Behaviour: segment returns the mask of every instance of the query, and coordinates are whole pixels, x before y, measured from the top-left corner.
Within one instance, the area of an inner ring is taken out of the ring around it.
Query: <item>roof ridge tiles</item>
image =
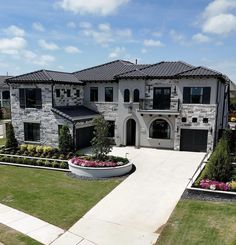
[[[118,62],[120,62],[125,65],[128,65],[123,63],[125,62],[130,63],[132,66],[132,64],[134,65],[132,62],[118,59],[118,60],[113,61],[99,65],[98,65],[91,67],[80,70],[72,73],[73,74],[74,74],[85,71],[100,67],[101,67],[111,64]]]

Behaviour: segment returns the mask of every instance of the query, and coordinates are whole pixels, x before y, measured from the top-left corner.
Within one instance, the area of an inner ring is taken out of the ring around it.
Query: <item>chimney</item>
[[[138,59],[135,59],[135,64],[138,64]]]

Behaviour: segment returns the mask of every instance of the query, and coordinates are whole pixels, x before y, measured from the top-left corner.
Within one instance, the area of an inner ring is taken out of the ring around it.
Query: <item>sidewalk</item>
[[[42,243],[43,244],[48,245],[50,244],[61,235],[64,233],[64,230],[32,216],[17,210],[2,204],[0,204],[0,223],[1,223],[26,235]]]

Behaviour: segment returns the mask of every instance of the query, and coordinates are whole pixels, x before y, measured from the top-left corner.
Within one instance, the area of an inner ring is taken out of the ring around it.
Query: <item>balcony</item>
[[[140,99],[138,111],[143,114],[152,114],[171,115],[177,115],[181,112],[179,112],[180,103],[179,99],[171,99],[169,105],[160,106],[156,105],[153,104],[153,99]],[[160,108],[162,109],[159,109]]]

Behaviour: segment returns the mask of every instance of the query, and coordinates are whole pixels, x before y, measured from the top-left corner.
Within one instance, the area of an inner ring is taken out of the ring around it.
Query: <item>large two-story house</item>
[[[121,60],[111,62],[72,73],[42,70],[14,77],[6,81],[10,85],[12,120],[17,139],[21,143],[30,143],[57,146],[59,137],[60,127],[65,124],[69,126],[74,142],[75,149],[88,146],[93,136],[93,128],[92,119],[101,113],[109,123],[109,135],[117,146],[130,145],[138,147],[149,147],[191,151],[207,151],[213,148],[222,130],[227,126],[228,106],[229,84],[230,80],[222,73],[203,67],[197,67],[181,62],[162,62],[150,65],[140,65]]]

